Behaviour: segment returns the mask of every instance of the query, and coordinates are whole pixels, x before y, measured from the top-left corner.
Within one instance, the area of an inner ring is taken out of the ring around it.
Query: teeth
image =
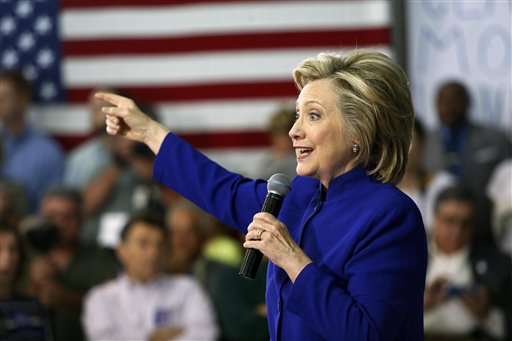
[[[312,149],[310,148],[299,148],[299,150],[298,150],[300,154],[304,154],[312,151]]]

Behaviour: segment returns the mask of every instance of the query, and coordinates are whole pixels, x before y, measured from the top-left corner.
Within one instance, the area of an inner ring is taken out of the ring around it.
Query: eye
[[[309,114],[308,113],[309,119],[314,121],[320,119],[320,114],[316,112],[311,112]]]
[[[296,121],[300,118],[299,117],[298,109],[294,116],[294,121]]]

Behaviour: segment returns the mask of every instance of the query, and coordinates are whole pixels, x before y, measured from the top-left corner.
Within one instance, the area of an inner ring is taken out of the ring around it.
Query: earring
[[[355,154],[359,153],[360,149],[360,146],[358,144],[354,143],[352,146],[352,150],[353,154]]]

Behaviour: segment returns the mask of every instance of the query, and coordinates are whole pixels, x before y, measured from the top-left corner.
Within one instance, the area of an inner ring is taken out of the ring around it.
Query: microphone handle
[[[241,276],[250,279],[254,279],[258,270],[262,257],[262,253],[256,249],[249,248],[246,251],[240,267],[239,274]],[[264,202],[263,207],[261,212],[265,212],[277,216],[281,208],[282,202],[282,196],[269,192],[266,197]]]

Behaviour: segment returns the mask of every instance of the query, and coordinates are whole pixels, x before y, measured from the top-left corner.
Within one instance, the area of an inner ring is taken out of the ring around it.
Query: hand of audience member
[[[470,290],[466,292],[461,295],[461,300],[464,305],[477,319],[482,320],[486,318],[489,312],[490,308],[490,303],[488,291],[485,287],[479,287],[474,290]]]
[[[424,309],[427,310],[431,309],[435,307],[446,300],[446,293],[448,285],[448,280],[442,277],[435,280],[429,285],[425,288],[424,299]]]
[[[267,318],[267,308],[266,304],[262,303],[263,304],[258,304],[256,307],[256,314],[259,316]]]
[[[59,284],[53,280],[49,280],[41,284],[39,288],[39,292],[37,294],[39,301],[44,305],[51,307],[57,307],[62,300],[61,298],[64,294],[65,289]]]
[[[183,333],[183,329],[182,328],[174,327],[169,327],[167,328],[159,328],[155,330],[151,333],[149,337],[149,341],[167,341],[175,339],[177,337]]]

